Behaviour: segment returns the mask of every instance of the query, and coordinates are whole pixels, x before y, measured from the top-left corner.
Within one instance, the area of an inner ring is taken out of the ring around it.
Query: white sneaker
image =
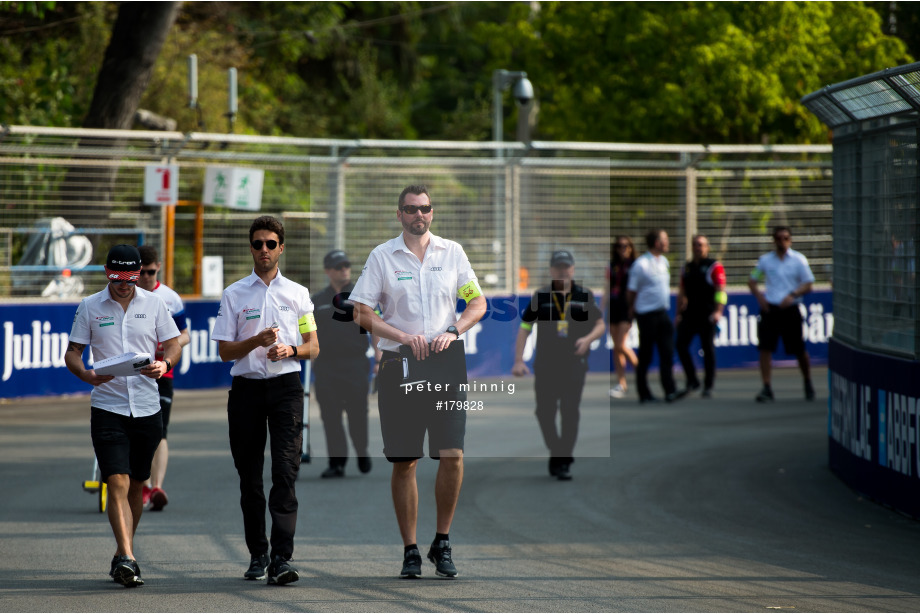
[[[626,395],[626,390],[619,384],[613,388],[609,392],[609,396],[613,398],[624,398]]]

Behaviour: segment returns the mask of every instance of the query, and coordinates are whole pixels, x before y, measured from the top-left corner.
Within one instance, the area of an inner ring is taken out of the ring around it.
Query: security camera
[[[525,77],[518,80],[515,84],[513,90],[513,96],[519,105],[527,105],[534,97],[533,87],[530,81]]]

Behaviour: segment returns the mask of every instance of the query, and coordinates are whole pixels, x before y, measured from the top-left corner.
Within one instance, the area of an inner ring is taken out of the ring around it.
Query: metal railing
[[[278,216],[286,226],[286,250],[281,263],[285,273],[317,290],[326,285],[320,262],[328,249],[345,248],[357,273],[371,249],[402,231],[395,218],[396,198],[405,184],[427,183],[436,211],[431,231],[462,243],[488,293],[509,293],[531,289],[545,282],[550,252],[563,247],[575,252],[577,277],[595,290],[602,289],[612,237],[629,234],[641,253],[645,231],[662,226],[672,237],[671,263],[675,271],[689,253],[690,237],[698,231],[709,235],[713,252],[726,266],[730,285],[743,286],[758,255],[771,249],[770,228],[780,222],[794,227],[795,247],[808,256],[820,284],[829,282],[832,262],[830,146],[753,146],[651,145],[605,143],[396,141],[312,139],[217,134],[95,130],[5,126],[0,131],[0,245],[7,258],[0,263],[0,298],[38,297],[57,273],[31,272],[18,266],[28,234],[17,230],[34,227],[37,219],[62,217],[86,232],[94,247],[93,265],[101,265],[110,244],[142,240],[158,247],[165,262],[166,208],[142,205],[146,165],[171,163],[179,166],[179,200],[200,200],[207,166],[257,167],[265,171],[261,212]],[[199,254],[223,257],[225,283],[249,274],[252,264],[247,245],[249,225],[257,213],[207,207],[202,236],[196,240],[195,215],[180,209],[175,211],[174,286],[182,295],[194,294],[195,241],[200,241]],[[106,283],[101,273],[87,271],[83,276],[87,294]],[[12,285],[12,274],[32,273],[32,283]]]

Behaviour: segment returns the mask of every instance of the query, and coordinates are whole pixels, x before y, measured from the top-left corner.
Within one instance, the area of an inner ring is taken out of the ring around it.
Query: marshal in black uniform
[[[715,330],[728,299],[725,291],[726,275],[722,264],[709,256],[709,241],[704,235],[695,235],[692,241],[693,259],[687,262],[682,269],[678,301],[678,312],[676,350],[687,378],[687,391],[694,391],[700,387],[689,346],[694,336],[699,336],[703,354],[704,372],[703,397],[709,397],[714,384],[716,360],[714,342]]]
[[[358,458],[358,466],[363,474],[371,470],[371,460],[368,454],[368,422],[369,360],[368,356],[369,336],[364,329],[357,329],[353,322],[353,304],[348,300],[354,285],[350,280],[350,261],[343,250],[333,250],[324,257],[324,268],[331,284],[313,297],[318,334],[324,345],[324,351],[314,362],[316,394],[324,427],[330,466],[321,475],[325,478],[342,477],[348,457],[348,444],[343,423],[343,414],[347,416],[348,430]]]
[[[536,356],[534,360],[536,415],[545,442],[550,452],[549,473],[561,480],[570,479],[569,467],[572,462],[580,417],[580,403],[588,365],[588,355],[591,343],[605,333],[603,315],[595,302],[593,294],[589,289],[574,283],[574,260],[570,252],[562,250],[554,253],[550,265],[552,283],[537,290],[523,314],[515,351],[514,375],[524,375],[529,371],[523,361],[523,353],[527,338],[535,325],[537,329]],[[561,430],[556,427],[556,413],[561,415]]]

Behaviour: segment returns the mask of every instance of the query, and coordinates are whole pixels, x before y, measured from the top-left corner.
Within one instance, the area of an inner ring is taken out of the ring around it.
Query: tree
[[[133,124],[134,116],[151,75],[155,63],[168,33],[176,17],[180,2],[123,2],[120,7],[99,75],[97,79],[91,104],[83,123],[84,127],[93,128],[129,129]]]

